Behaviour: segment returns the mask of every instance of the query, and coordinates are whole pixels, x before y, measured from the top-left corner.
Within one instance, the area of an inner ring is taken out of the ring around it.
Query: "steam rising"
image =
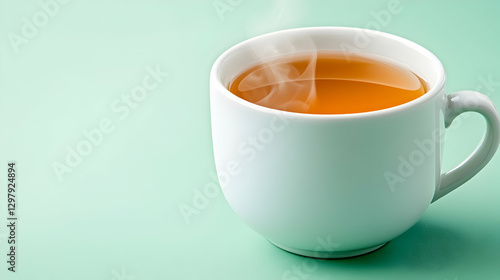
[[[373,63],[374,59],[364,54],[356,55],[354,60],[349,60],[350,62],[339,67],[325,67],[320,61],[318,65],[318,51],[313,41],[303,38],[299,40],[291,38],[286,38],[275,44],[271,43],[265,48],[254,48],[254,53],[256,57],[264,58],[269,57],[283,57],[278,59],[263,61],[240,81],[237,89],[243,94],[245,99],[262,106],[293,112],[308,112],[317,100],[316,89],[316,80],[333,80],[356,81],[392,87],[410,91],[416,91],[422,86],[421,81],[410,71],[404,67],[389,63],[385,64],[383,59],[377,58],[381,63]],[[345,60],[345,53],[338,52],[334,58]]]
[[[317,54],[316,52],[307,53],[307,64],[305,69],[300,69],[295,65],[287,63],[270,62],[252,72],[241,81],[238,87],[239,91],[253,94],[252,99],[256,104],[268,107],[272,106],[277,109],[300,112],[307,111],[316,98],[315,81]]]

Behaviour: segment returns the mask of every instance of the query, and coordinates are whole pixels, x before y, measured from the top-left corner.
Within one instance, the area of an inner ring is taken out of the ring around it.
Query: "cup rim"
[[[440,60],[430,51],[418,44],[414,42],[399,36],[384,32],[361,28],[347,27],[321,26],[323,27],[307,27],[287,29],[267,33],[248,39],[237,44],[226,50],[217,58],[212,67],[210,75],[210,84],[225,97],[232,101],[250,109],[260,111],[264,113],[278,114],[283,116],[294,118],[332,119],[368,118],[390,114],[397,113],[423,103],[437,95],[445,85],[445,70]],[[223,85],[220,75],[220,67],[227,57],[241,48],[251,44],[257,40],[262,40],[267,37],[271,37],[281,33],[288,33],[302,31],[308,31],[312,32],[319,31],[339,31],[342,30],[348,30],[354,32],[368,32],[374,34],[374,36],[380,36],[397,41],[409,46],[429,58],[437,68],[437,77],[436,82],[426,93],[419,97],[408,102],[395,106],[379,110],[355,113],[339,114],[317,114],[293,112],[266,107],[250,102],[237,96],[232,93]]]

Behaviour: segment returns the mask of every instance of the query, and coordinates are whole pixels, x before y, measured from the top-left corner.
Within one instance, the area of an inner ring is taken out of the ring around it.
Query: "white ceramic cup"
[[[215,61],[210,76],[210,98],[213,145],[216,167],[223,192],[232,209],[252,228],[282,249],[305,256],[328,258],[352,257],[373,251],[404,232],[415,224],[430,204],[470,179],[489,162],[499,145],[499,118],[493,103],[484,95],[471,91],[462,91],[445,95],[445,73],[441,62],[429,51],[417,44],[397,36],[370,30],[341,27],[317,27],[278,31],[253,38],[236,45],[225,52]],[[426,94],[405,104],[381,110],[354,114],[324,115],[296,113],[276,110],[253,104],[234,95],[227,89],[229,82],[248,68],[270,58],[314,50],[331,50],[342,51],[347,55],[354,52],[383,56],[403,64],[428,82],[430,88]],[[477,149],[462,163],[451,171],[441,172],[441,157],[443,133],[456,117],[465,111],[473,111],[483,115],[487,123],[485,134]]]

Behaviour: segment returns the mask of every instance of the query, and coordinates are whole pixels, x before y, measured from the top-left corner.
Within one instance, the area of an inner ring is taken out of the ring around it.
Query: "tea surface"
[[[415,99],[426,93],[427,85],[424,80],[405,67],[388,60],[365,56],[332,52],[321,51],[312,53],[299,54],[285,57],[259,64],[238,75],[230,84],[228,88],[235,95],[248,101],[265,107],[294,112],[314,114],[342,114],[375,111],[400,105]]]

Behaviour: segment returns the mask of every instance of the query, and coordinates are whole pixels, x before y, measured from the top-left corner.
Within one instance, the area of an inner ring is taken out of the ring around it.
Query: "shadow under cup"
[[[263,35],[238,44],[221,55],[212,68],[210,80],[210,97],[213,144],[216,167],[223,192],[232,209],[252,228],[278,246],[288,251],[306,256],[328,258],[350,257],[373,251],[404,232],[417,222],[431,202],[439,183],[441,171],[441,136],[444,129],[443,111],[446,103],[444,70],[439,60],[431,53],[415,43],[393,35],[369,30],[339,27],[320,27],[287,30]],[[247,69],[263,61],[301,52],[309,52],[318,50],[342,51],[347,55],[354,53],[381,55],[403,64],[428,83],[429,89],[423,96],[404,104],[386,109],[362,113],[335,115],[319,115],[288,112],[263,107],[244,100],[230,93],[227,88],[231,80]]]

